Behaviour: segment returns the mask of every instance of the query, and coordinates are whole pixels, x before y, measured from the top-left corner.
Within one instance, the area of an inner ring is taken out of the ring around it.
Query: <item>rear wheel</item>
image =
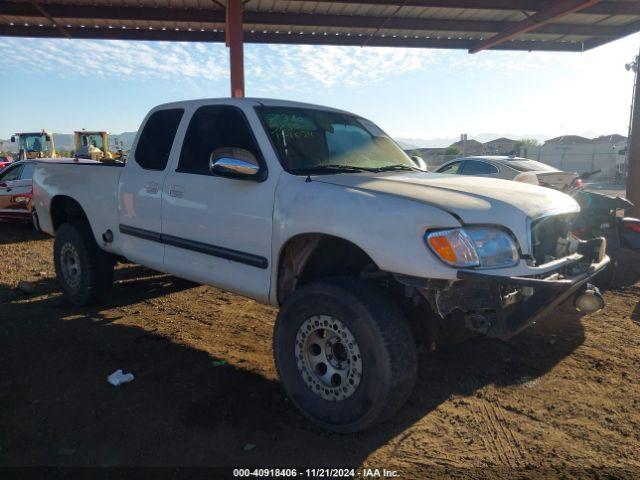
[[[407,320],[399,309],[385,292],[363,280],[346,278],[312,283],[302,287],[289,298],[279,313],[274,334],[274,348],[276,364],[281,382],[289,398],[304,415],[324,428],[340,432],[355,432],[365,429],[390,417],[403,405],[411,392],[415,382],[417,365],[415,342]]]
[[[80,223],[64,223],[56,232],[54,247],[54,258],[57,277],[63,294],[73,305],[82,306],[97,302],[104,299],[113,282],[114,261],[113,256],[99,248],[88,225]]]

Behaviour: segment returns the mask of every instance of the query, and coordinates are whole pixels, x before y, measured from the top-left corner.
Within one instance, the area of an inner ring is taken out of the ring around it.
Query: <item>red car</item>
[[[0,156],[0,171],[10,164],[12,161],[12,159],[10,157]]]
[[[0,171],[0,220],[18,220],[31,221],[32,185],[32,177],[35,167],[35,162],[29,161],[19,161],[10,164]]]

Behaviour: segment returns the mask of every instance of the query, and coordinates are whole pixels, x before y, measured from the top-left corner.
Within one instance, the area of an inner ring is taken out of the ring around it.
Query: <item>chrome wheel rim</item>
[[[63,245],[61,252],[61,265],[62,275],[66,284],[73,288],[77,287],[80,283],[82,271],[79,253],[73,245],[69,243]]]
[[[326,400],[333,401],[342,401],[352,396],[360,383],[362,376],[362,361],[359,347],[351,331],[338,319],[325,315],[317,315],[309,318],[299,327],[296,338],[295,354],[298,369],[304,381],[314,393]]]

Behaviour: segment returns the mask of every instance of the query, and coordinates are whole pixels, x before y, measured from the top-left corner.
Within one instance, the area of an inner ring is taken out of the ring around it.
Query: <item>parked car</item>
[[[13,160],[11,157],[7,156],[0,156],[0,172],[12,162]]]
[[[31,221],[32,185],[32,177],[35,166],[34,162],[27,161],[14,162],[0,172],[0,219],[7,220],[20,220]]]
[[[76,306],[104,299],[113,280],[114,261],[123,258],[170,274],[227,290],[280,308],[274,332],[274,353],[278,374],[290,401],[322,428],[353,433],[390,417],[407,399],[417,378],[416,343],[435,349],[443,337],[457,331],[508,339],[570,297],[586,312],[602,308],[603,300],[588,283],[608,262],[602,239],[579,242],[569,234],[570,218],[580,210],[574,199],[556,190],[495,179],[424,173],[375,123],[341,110],[285,101],[254,99],[222,99],[179,102],[158,106],[147,115],[133,145],[127,164],[69,165],[62,162],[38,164],[34,178],[35,206],[42,230],[54,236],[55,269],[65,297]]]
[[[578,176],[576,172],[564,172],[541,162],[520,157],[500,156],[474,156],[456,159],[446,163],[436,170],[439,173],[466,175],[490,177],[548,186],[562,190],[571,186]]]

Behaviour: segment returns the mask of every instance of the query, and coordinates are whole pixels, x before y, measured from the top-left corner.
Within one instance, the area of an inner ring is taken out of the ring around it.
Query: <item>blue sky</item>
[[[245,45],[245,59],[248,96],[284,98],[329,105],[356,112],[373,120],[392,135],[407,138],[455,137],[464,131],[471,135],[492,132],[518,135],[605,134],[627,132],[633,75],[624,69],[624,64],[633,60],[640,45],[640,33],[585,53],[482,52],[473,56],[461,51],[342,47]],[[0,53],[3,67],[0,73],[0,138],[6,138],[15,131],[41,129],[68,133],[78,129],[105,129],[115,133],[136,130],[147,110],[158,103],[183,99],[228,96],[228,54],[223,44],[27,39],[0,37]]]

